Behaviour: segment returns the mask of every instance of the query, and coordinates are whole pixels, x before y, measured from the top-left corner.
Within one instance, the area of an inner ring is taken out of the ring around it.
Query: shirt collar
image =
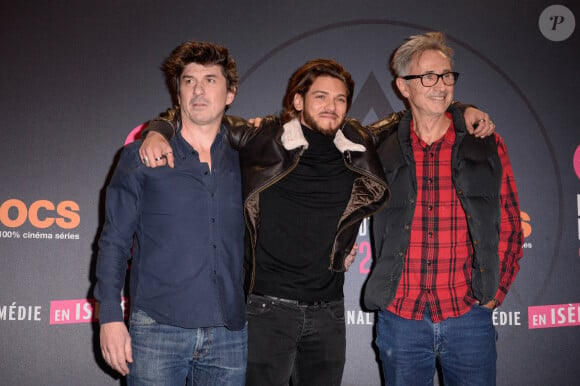
[[[432,145],[441,142],[445,143],[444,144],[452,146],[454,144],[456,135],[453,122],[452,116],[449,112],[445,112],[445,114],[450,120],[450,124],[448,128],[443,137],[434,142]],[[423,147],[429,146],[423,140],[419,138],[417,134],[413,128],[414,122],[415,121],[411,120],[410,125],[410,134],[411,144]]]
[[[170,142],[174,152],[181,158],[186,157],[191,155],[194,150],[192,146],[185,140],[181,134],[182,126],[180,121],[176,131],[176,135],[173,136]],[[224,140],[226,133],[227,129],[223,123],[222,123],[214,141],[212,145],[212,150],[216,146],[221,146]]]

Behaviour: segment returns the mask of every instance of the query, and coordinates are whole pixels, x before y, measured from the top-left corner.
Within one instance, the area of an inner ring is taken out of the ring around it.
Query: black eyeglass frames
[[[415,79],[420,78],[421,84],[425,87],[431,87],[437,84],[440,77],[444,84],[448,86],[454,85],[457,81],[459,74],[458,72],[446,72],[441,74],[432,73],[428,73],[419,75],[411,75],[403,76],[400,78],[407,80]]]

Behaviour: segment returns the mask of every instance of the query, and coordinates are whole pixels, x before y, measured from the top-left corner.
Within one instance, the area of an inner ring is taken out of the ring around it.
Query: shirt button
[[[431,260],[428,260],[427,263],[428,267],[429,266],[432,264]]]
[[[215,218],[211,218],[211,222],[214,223],[215,223],[216,219],[215,221]]]
[[[433,210],[433,206],[431,205],[429,205],[428,208],[429,211],[432,211]]]
[[[433,237],[433,232],[428,232],[428,237],[431,238]]]

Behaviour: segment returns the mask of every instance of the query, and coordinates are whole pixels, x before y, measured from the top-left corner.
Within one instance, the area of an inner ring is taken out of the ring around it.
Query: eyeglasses
[[[455,84],[459,76],[459,72],[447,72],[442,74],[430,73],[419,75],[410,75],[401,77],[402,79],[409,80],[419,78],[421,83],[424,87],[431,87],[435,86],[440,77],[445,85],[450,86]]]

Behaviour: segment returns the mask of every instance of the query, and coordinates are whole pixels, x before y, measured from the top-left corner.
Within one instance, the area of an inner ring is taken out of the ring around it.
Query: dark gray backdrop
[[[102,192],[115,157],[131,129],[168,107],[170,100],[159,66],[172,49],[183,41],[193,39],[213,41],[228,46],[237,61],[242,83],[230,113],[248,117],[278,112],[288,76],[299,66],[313,57],[335,58],[351,72],[357,84],[351,115],[368,123],[404,106],[392,91],[388,60],[392,51],[408,35],[437,29],[446,32],[456,52],[455,69],[462,74],[456,88],[456,99],[478,105],[491,115],[508,146],[517,181],[527,237],[521,272],[496,318],[499,335],[499,385],[572,385],[578,383],[580,275],[580,176],[574,172],[574,154],[579,145],[580,38],[569,14],[557,9],[542,17],[542,11],[555,4],[564,5],[579,22],[580,6],[577,1],[406,1],[135,1],[95,1],[15,2],[2,6],[0,96],[3,121],[0,148],[0,353],[0,384],[99,385],[120,383],[102,364],[87,302],[92,301],[95,239],[102,220]],[[367,222],[360,230],[360,252],[346,279],[348,353],[343,385],[380,385],[379,369],[371,343],[374,316],[360,311],[359,292],[370,264]],[[570,326],[555,328],[529,328],[528,307],[561,305]],[[61,301],[69,301],[70,315],[63,317]],[[545,30],[552,16],[557,28]],[[567,39],[560,40],[568,28],[573,32]]]

